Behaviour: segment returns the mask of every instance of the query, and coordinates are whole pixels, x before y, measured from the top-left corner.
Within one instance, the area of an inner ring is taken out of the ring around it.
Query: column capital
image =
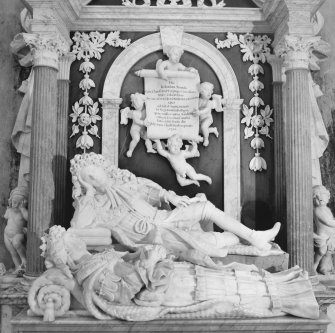
[[[313,37],[308,37],[294,36],[288,35],[290,36],[285,36],[283,40],[275,47],[275,54],[283,58],[284,62],[285,70],[300,69],[309,69],[310,58],[312,49],[321,41],[321,36]]]
[[[34,67],[41,66],[50,67],[58,70],[59,61],[59,57],[66,53],[68,50],[69,46],[56,34],[49,35],[45,36],[45,35],[42,36],[38,34],[28,34],[24,33],[23,37],[26,43],[30,48],[32,52],[34,64]]]
[[[70,74],[70,68],[72,63],[76,58],[76,57],[73,53],[69,52],[60,56],[59,61],[59,70],[57,79],[60,80],[69,80]]]
[[[241,106],[244,100],[245,99],[223,99],[224,103],[223,107],[224,111],[239,111],[241,110]]]
[[[111,109],[118,109],[123,100],[123,99],[119,97],[114,97],[116,98],[99,98],[99,102],[101,103],[102,107],[104,110]]]
[[[271,65],[273,74],[273,82],[278,82],[282,83],[284,81],[283,78],[283,71],[282,73],[284,61],[282,57],[276,55],[270,54],[271,55],[267,55],[267,62]]]

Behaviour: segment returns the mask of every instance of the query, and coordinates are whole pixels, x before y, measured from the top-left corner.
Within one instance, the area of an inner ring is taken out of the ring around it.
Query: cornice
[[[166,25],[183,25],[186,32],[195,32],[200,30],[203,32],[225,32],[229,31],[240,32],[269,33],[273,32],[272,28],[265,20],[262,10],[258,8],[223,8],[219,10],[216,8],[208,8],[204,9],[194,8],[168,8],[146,7],[142,8],[134,7],[110,6],[84,6],[81,11],[79,19],[73,24],[73,29],[79,31],[98,30],[102,31],[106,30],[137,31],[159,31],[159,26]]]

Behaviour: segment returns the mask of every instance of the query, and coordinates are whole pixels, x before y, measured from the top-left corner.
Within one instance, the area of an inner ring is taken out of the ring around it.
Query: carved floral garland
[[[254,136],[251,142],[251,147],[256,150],[255,155],[251,161],[250,160],[249,168],[254,171],[260,171],[268,169],[265,159],[260,156],[259,150],[264,148],[264,141],[259,135],[264,135],[270,139],[269,130],[273,119],[271,118],[273,111],[269,105],[265,105],[261,97],[259,97],[259,92],[264,89],[264,85],[259,79],[259,74],[264,74],[264,71],[260,63],[265,63],[270,52],[269,44],[271,43],[271,39],[267,35],[259,36],[255,36],[252,34],[240,35],[239,38],[236,34],[228,33],[227,37],[224,41],[220,41],[218,38],[214,39],[218,49],[225,48],[230,48],[239,45],[243,54],[243,62],[252,61],[253,63],[249,68],[248,73],[254,78],[249,85],[249,89],[254,93],[254,97],[249,101],[249,107],[244,104],[242,112],[244,116],[240,123],[245,124],[244,136],[245,140]]]
[[[93,58],[100,60],[106,43],[111,46],[125,48],[130,44],[131,40],[123,40],[119,38],[120,32],[116,31],[108,34],[107,38],[105,37],[105,33],[91,32],[89,34],[85,33],[76,32],[72,38],[75,43],[73,47],[72,53],[76,55],[77,60],[84,60],[81,64],[79,70],[84,73],[84,78],[80,81],[79,86],[84,92],[83,97],[72,106],[73,113],[70,114],[73,123],[71,138],[81,132],[81,134],[76,142],[76,148],[80,148],[86,152],[86,150],[92,148],[94,144],[92,136],[99,138],[98,132],[97,121],[101,121],[102,117],[98,115],[99,111],[98,102],[94,102],[92,98],[89,95],[89,90],[95,86],[94,81],[89,77],[89,73],[96,68],[90,60]]]

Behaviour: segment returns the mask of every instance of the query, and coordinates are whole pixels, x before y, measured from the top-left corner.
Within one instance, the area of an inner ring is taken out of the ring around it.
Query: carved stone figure
[[[314,262],[314,269],[322,274],[327,274],[333,271],[334,268],[331,262],[331,256],[335,251],[335,219],[331,211],[327,206],[330,198],[330,193],[324,186],[318,185],[313,187],[313,200],[314,208],[313,212],[315,229],[314,238],[315,251]]]
[[[134,110],[132,110],[128,107],[121,110],[121,125],[128,125],[128,119],[132,119],[132,125],[130,130],[130,134],[132,139],[130,143],[129,148],[126,154],[128,158],[131,157],[135,148],[139,142],[141,138],[145,141],[146,148],[148,153],[155,153],[157,152],[153,149],[151,140],[147,138],[147,132],[146,128],[147,124],[146,121],[145,100],[146,98],[144,94],[136,93],[131,95],[131,100]]]
[[[280,222],[276,223],[273,228],[266,231],[253,231],[215,207],[212,203],[200,197],[190,198],[186,196],[178,196],[174,192],[165,190],[155,183],[147,179],[137,177],[128,171],[119,169],[112,165],[101,156],[91,152],[90,154],[78,155],[71,161],[71,170],[74,187],[73,194],[75,201],[75,212],[70,225],[74,228],[89,228],[93,230],[97,227],[110,229],[114,238],[129,249],[136,249],[141,244],[160,244],[175,254],[190,256],[194,254],[198,257],[224,257],[227,253],[227,246],[239,243],[239,237],[243,238],[260,250],[270,250],[272,246],[270,242],[277,234],[280,228]],[[227,232],[204,232],[201,226],[207,223],[214,223]],[[172,204],[176,209],[168,209],[167,204]]]
[[[5,213],[4,218],[7,219],[7,224],[4,230],[4,239],[6,247],[10,253],[15,266],[14,273],[18,273],[25,270],[26,264],[26,257],[25,234],[28,219],[27,200],[28,191],[26,187],[17,187],[11,192],[9,200],[9,204]]]
[[[207,82],[203,82],[200,85],[199,93],[200,91],[199,105],[199,109],[194,112],[195,115],[199,116],[200,124],[200,131],[204,138],[203,143],[204,146],[208,146],[209,142],[209,134],[213,133],[216,137],[220,136],[216,127],[210,127],[213,123],[213,118],[211,113],[214,108],[217,111],[223,111],[222,104],[222,97],[219,95],[213,94],[214,87],[212,83]],[[211,100],[212,96],[214,98]]]
[[[33,283],[28,299],[32,314],[44,315],[44,320],[53,320],[56,315],[61,315],[68,306],[70,292],[95,318],[103,320],[113,317],[131,321],[146,321],[168,316],[182,318],[225,317],[266,317],[290,314],[302,317],[316,319],[319,315],[319,308],[314,296],[310,282],[298,266],[283,272],[272,274],[259,270],[255,267],[236,263],[215,268],[204,267],[184,262],[174,262],[163,247],[159,245],[149,245],[141,247],[136,253],[118,252],[113,249],[92,255],[87,250],[84,242],[70,231],[58,226],[53,226],[43,240],[42,246],[48,271]]]
[[[160,59],[157,61],[156,66],[157,73],[158,73],[160,78],[167,80],[168,80],[168,77],[165,71],[188,71],[192,73],[197,73],[199,72],[195,69],[191,67],[187,67],[180,63],[180,59],[184,51],[182,47],[177,45],[172,45],[168,47],[167,46],[165,51],[169,59],[164,61]]]
[[[19,91],[24,94],[17,116],[12,133],[12,142],[17,151],[21,155],[20,162],[20,166],[18,180],[18,186],[28,186],[29,180],[30,149],[31,133],[31,123],[32,115],[33,97],[34,75],[34,70],[32,69],[27,80],[23,81]],[[21,52],[27,48],[26,42],[22,36],[23,35],[19,33],[11,43],[11,49],[14,54],[18,56],[20,65],[24,67],[31,67],[33,63],[31,52],[25,55]]]
[[[186,149],[182,150],[183,142],[181,138],[177,135],[172,135],[167,141],[167,149],[163,148],[162,144],[160,140],[155,140],[157,152],[168,160],[176,173],[177,181],[181,186],[185,186],[193,184],[200,186],[199,181],[205,181],[210,184],[212,183],[211,178],[205,175],[196,172],[192,166],[186,162],[186,159],[200,156],[200,154],[197,147],[197,143],[194,141],[190,141],[191,145],[186,147]]]

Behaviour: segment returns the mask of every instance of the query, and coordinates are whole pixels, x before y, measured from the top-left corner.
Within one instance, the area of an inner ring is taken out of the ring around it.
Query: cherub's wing
[[[125,108],[120,110],[121,115],[121,119],[120,124],[125,125],[129,124],[128,123],[128,119],[131,118],[131,111],[129,107],[127,107]]]

